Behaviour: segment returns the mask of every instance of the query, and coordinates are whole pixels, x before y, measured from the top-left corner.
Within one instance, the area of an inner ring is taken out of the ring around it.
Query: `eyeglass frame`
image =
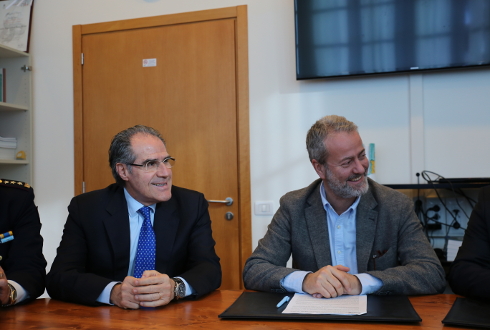
[[[148,170],[147,165],[148,167],[148,163],[155,162],[157,165],[154,171],[156,172],[162,162],[167,169],[170,169],[175,165],[168,162],[171,160],[175,163],[176,159],[170,156],[166,156],[162,161],[159,161],[155,159],[150,160],[146,160],[145,163],[141,164],[128,163],[125,165],[136,166],[140,167],[146,172],[153,172],[153,170]]]

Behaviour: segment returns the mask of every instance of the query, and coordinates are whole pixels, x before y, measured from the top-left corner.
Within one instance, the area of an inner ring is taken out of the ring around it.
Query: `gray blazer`
[[[361,198],[357,208],[356,224],[358,273],[369,273],[383,281],[383,286],[374,294],[383,295],[394,294],[413,295],[441,293],[444,289],[446,282],[443,268],[423,232],[422,227],[413,209],[413,204],[407,196],[368,179],[370,189]],[[308,187],[288,193],[281,198],[280,205],[269,226],[266,234],[245,264],[243,276],[246,289],[276,292],[287,292],[280,284],[281,279],[296,270],[301,270],[314,272],[327,265],[331,265],[331,252],[325,211],[320,196],[320,185],[322,181],[318,179]],[[292,254],[293,260],[293,268],[285,268],[286,264]]]

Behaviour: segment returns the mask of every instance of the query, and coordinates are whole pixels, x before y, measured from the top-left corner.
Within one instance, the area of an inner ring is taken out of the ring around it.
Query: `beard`
[[[326,170],[326,178],[327,184],[334,194],[339,197],[344,198],[349,198],[361,196],[367,192],[369,188],[367,177],[367,171],[363,174],[363,178],[360,179],[363,181],[363,185],[359,188],[355,188],[348,185],[348,181],[359,176],[357,175],[353,175],[349,176],[345,182],[341,182],[327,167]]]

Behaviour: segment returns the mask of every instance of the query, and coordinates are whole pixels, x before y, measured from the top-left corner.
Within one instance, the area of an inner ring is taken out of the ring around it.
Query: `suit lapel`
[[[356,253],[358,269],[358,273],[365,273],[368,269],[368,264],[371,258],[371,252],[373,247],[375,236],[377,222],[378,212],[373,209],[378,205],[372,193],[372,186],[370,185],[368,192],[364,195],[361,198],[358,205],[356,215]]]
[[[318,270],[323,267],[332,263],[328,230],[327,231],[326,213],[322,204],[320,193],[320,184],[322,184],[321,179],[320,182],[307,199],[307,206],[305,210],[305,219],[309,234],[317,265]]]
[[[130,243],[130,234],[128,210],[122,187],[121,189],[117,189],[106,207],[107,216],[102,219],[113,251],[114,259],[114,279],[123,279],[127,274],[129,265]]]
[[[178,216],[176,199],[173,196],[169,201],[158,203],[156,207],[153,227],[155,232],[156,240],[156,269],[161,273],[168,273],[169,264],[171,260],[171,256],[173,255],[173,249],[179,226],[179,216]]]

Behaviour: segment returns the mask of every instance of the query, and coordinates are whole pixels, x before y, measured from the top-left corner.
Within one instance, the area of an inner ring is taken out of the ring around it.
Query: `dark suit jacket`
[[[452,264],[448,278],[451,288],[455,293],[473,298],[490,299],[490,185],[480,190],[478,201],[470,217],[462,245],[459,250],[457,256]]]
[[[89,305],[98,305],[96,300],[106,286],[112,281],[123,281],[128,274],[130,246],[130,231],[127,204],[122,187],[113,184],[104,189],[83,194],[73,198],[68,208],[69,212],[62,239],[57,254],[47,278],[47,291],[52,298]],[[172,197],[169,201],[158,203],[155,210],[154,227],[157,242],[156,251],[156,270],[172,277],[181,276],[195,289],[197,298],[218,288],[221,282],[221,270],[219,259],[215,253],[207,202],[202,194],[194,191],[172,186]]]
[[[413,204],[405,195],[369,180],[369,191],[361,197],[356,214],[356,250],[358,273],[367,273],[382,280],[384,284],[376,294],[384,295],[393,294],[413,295],[418,294],[431,294],[442,292],[445,287],[444,271],[435,253],[424,234],[420,222],[414,213]],[[264,291],[286,292],[280,284],[281,279],[296,270],[301,270],[315,272],[325,266],[332,264],[329,237],[325,211],[320,196],[320,188],[321,180],[317,180],[306,188],[288,193],[281,198],[280,207],[274,216],[266,234],[252,255],[247,261],[244,268],[245,288]],[[291,253],[293,258],[293,268],[285,268]],[[383,255],[378,257],[375,265],[372,255],[379,255],[378,251],[387,251]]]
[[[0,254],[2,258],[0,265],[6,273],[7,279],[15,281],[23,287],[29,295],[29,299],[34,299],[43,294],[45,286],[46,262],[42,253],[43,239],[40,234],[41,226],[40,220],[37,208],[34,203],[34,193],[31,187],[22,183],[20,185],[15,181],[0,179],[0,233],[2,234],[9,231],[13,232],[14,239],[6,243],[0,244]]]

